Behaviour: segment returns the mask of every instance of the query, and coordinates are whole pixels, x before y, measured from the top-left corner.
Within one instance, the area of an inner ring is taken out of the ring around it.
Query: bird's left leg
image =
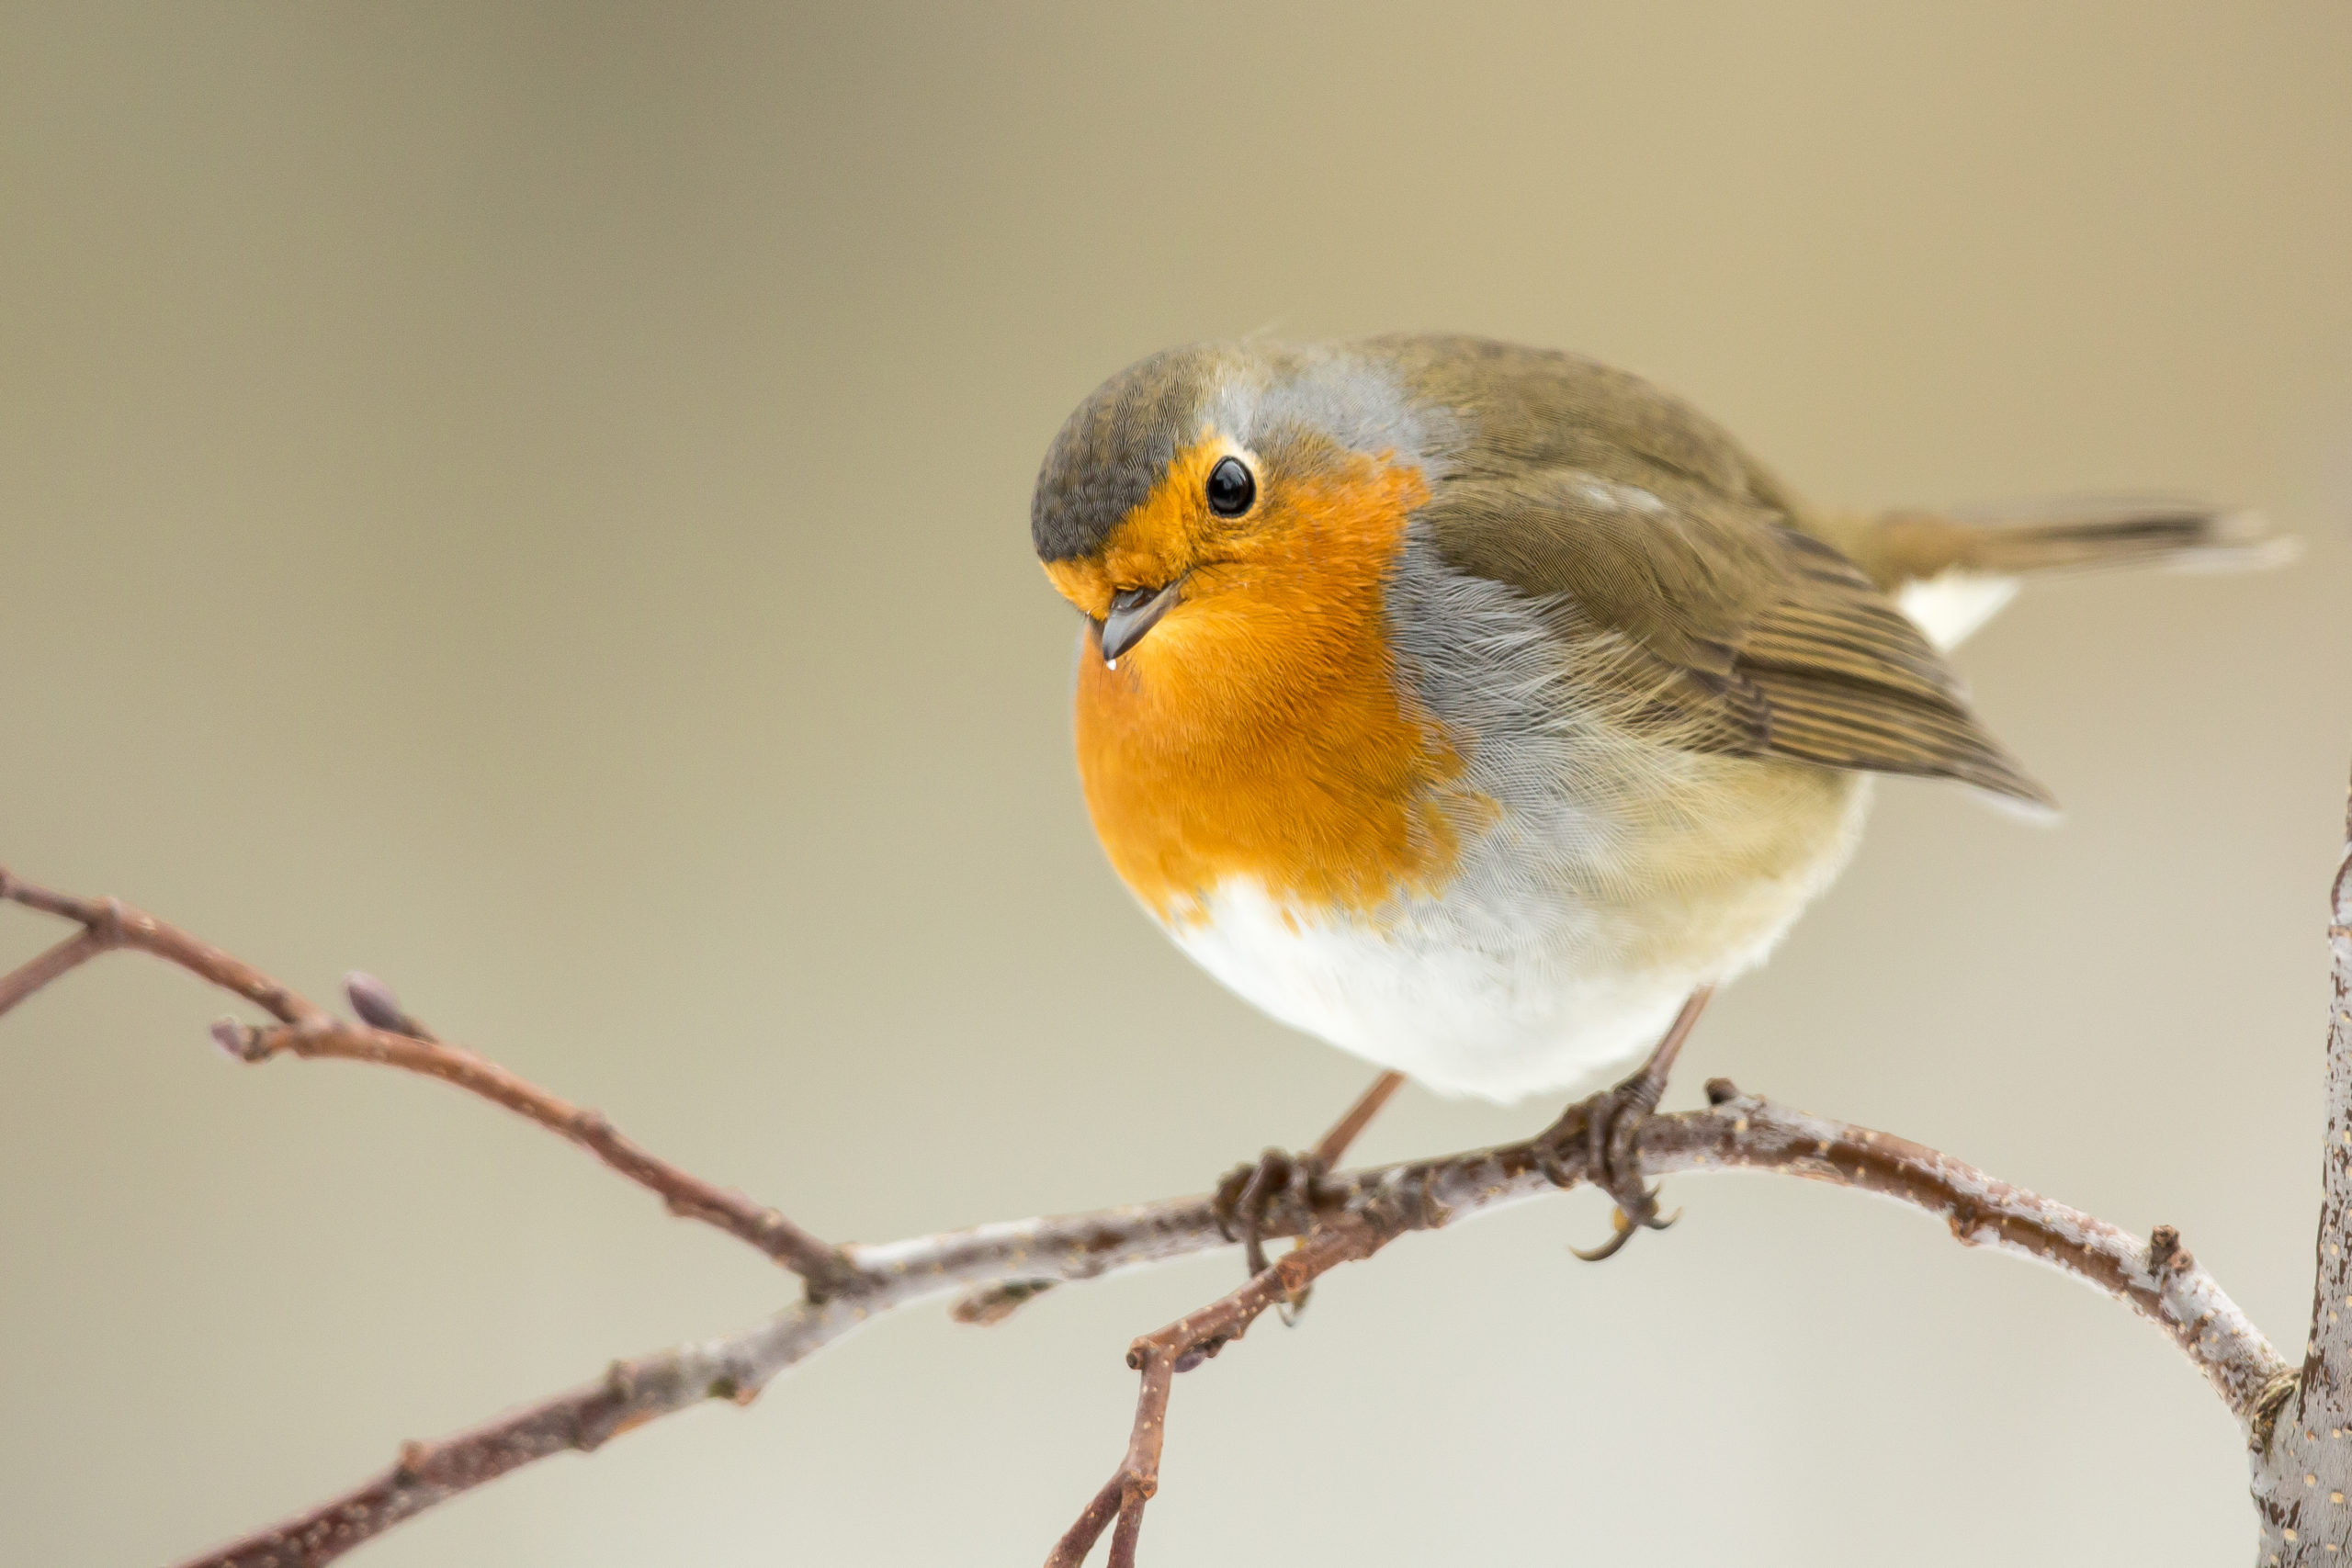
[[[1238,1167],[1220,1182],[1214,1201],[1217,1223],[1227,1237],[1244,1243],[1246,1265],[1253,1279],[1270,1266],[1262,1243],[1271,1210],[1294,1194],[1312,1213],[1320,1179],[1335,1168],[1357,1136],[1404,1082],[1404,1074],[1385,1070],[1309,1150],[1298,1153],[1270,1147],[1259,1160]],[[1287,1322],[1305,1303],[1303,1292],[1283,1314]]]
[[[1570,1106],[1538,1142],[1548,1150],[1544,1168],[1555,1183],[1567,1187],[1585,1176],[1615,1200],[1614,1232],[1609,1240],[1593,1250],[1572,1249],[1577,1257],[1594,1262],[1613,1256],[1638,1228],[1666,1229],[1679,1214],[1660,1215],[1655,1190],[1645,1186],[1633,1144],[1638,1125],[1659,1103],[1677,1056],[1712,995],[1712,987],[1702,986],[1693,991],[1642,1066],[1619,1084]],[[1569,1172],[1563,1156],[1580,1141],[1589,1160],[1585,1172]]]

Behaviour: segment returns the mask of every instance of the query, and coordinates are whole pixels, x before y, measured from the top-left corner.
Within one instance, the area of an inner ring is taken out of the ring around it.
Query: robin
[[[2260,520],[2194,505],[2080,508],[2004,524],[1815,511],[1710,419],[1638,378],[1581,357],[1464,336],[1396,335],[1337,344],[1224,343],[1170,349],[1115,375],[1078,407],[1046,452],[1032,506],[1033,540],[1048,579],[1085,617],[1076,688],[1076,746],[1086,803],[1111,864],[1148,913],[1203,968],[1272,1016],[1387,1069],[1306,1159],[1272,1154],[1220,1189],[1221,1212],[1245,1229],[1254,1272],[1263,1206],[1329,1164],[1401,1079],[1503,1102],[1623,1080],[1570,1108],[1555,1131],[1588,1139],[1619,1213],[1606,1254],[1660,1216],[1632,1162],[1629,1132],[1657,1103],[1676,1051],[1713,988],[1758,964],[1852,854],[1876,773],[1941,777],[2035,815],[2053,802],[1981,723],[1943,654],[2004,604],[2022,573],[2106,565],[2249,565],[2276,553]]]

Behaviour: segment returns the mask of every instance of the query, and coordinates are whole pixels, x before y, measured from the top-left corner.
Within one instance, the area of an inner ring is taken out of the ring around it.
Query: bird
[[[1616,1210],[1614,1240],[1668,1222],[1631,1166],[1630,1130],[1656,1107],[1675,1055],[1713,990],[1758,964],[1853,854],[1877,773],[1943,778],[2028,816],[2047,817],[2054,800],[1982,723],[1946,655],[2034,573],[2109,566],[2239,567],[2277,559],[2280,545],[2257,515],[2183,502],[2064,503],[1974,522],[1929,510],[1854,513],[1809,506],[1717,423],[1646,379],[1576,355],[1464,335],[1397,334],[1340,343],[1211,342],[1168,349],[1119,371],[1081,401],[1049,444],[1032,498],[1032,542],[1050,584],[1081,614],[1073,725],[1081,794],[1109,863],[1149,917],[1212,976],[1272,1017],[1383,1068],[1370,1091],[1307,1157],[1269,1154],[1220,1186],[1220,1213],[1244,1226],[1255,1272],[1261,1210],[1294,1181],[1313,1181],[1405,1077],[1442,1094],[1509,1101],[1590,1091],[1557,1126],[1587,1135]]]

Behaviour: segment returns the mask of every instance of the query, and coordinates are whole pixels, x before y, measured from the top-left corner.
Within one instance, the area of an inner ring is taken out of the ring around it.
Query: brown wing
[[[1422,513],[1442,555],[1455,569],[1510,584],[1542,599],[1565,639],[1615,655],[1586,662],[1616,687],[1620,722],[1690,750],[1799,758],[1834,767],[1950,777],[2038,805],[2052,801],[1976,721],[1953,674],[1912,623],[1850,562],[1756,495],[1729,495],[1680,463],[1670,468],[1622,450],[1604,459],[1608,471],[1555,468],[1470,473],[1445,482]]]

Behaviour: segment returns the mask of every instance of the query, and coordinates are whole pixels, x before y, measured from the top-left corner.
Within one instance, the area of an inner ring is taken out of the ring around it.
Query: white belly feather
[[[1286,908],[1252,881],[1231,878],[1214,890],[1197,914],[1167,926],[1178,945],[1224,984],[1276,1019],[1442,1092],[1508,1102],[1539,1093],[1576,1093],[1620,1077],[1645,1057],[1695,987],[1724,982],[1762,962],[1808,903],[1843,868],[1866,807],[1867,782],[1854,778],[1804,854],[1788,857],[1777,874],[1699,882],[1624,905],[1577,895],[1575,880],[1558,874],[1528,878],[1526,847],[1513,832],[1493,833],[1467,849],[1462,871],[1440,897],[1400,898],[1371,917]]]
[[[1597,1085],[1636,1063],[1670,1021],[1695,978],[1658,972],[1628,976],[1529,943],[1488,948],[1469,942],[1453,923],[1406,918],[1378,927],[1346,918],[1306,918],[1285,912],[1253,883],[1227,882],[1211,897],[1205,920],[1170,928],[1177,942],[1218,980],[1278,1020],[1440,1091],[1510,1101],[1534,1093]]]

